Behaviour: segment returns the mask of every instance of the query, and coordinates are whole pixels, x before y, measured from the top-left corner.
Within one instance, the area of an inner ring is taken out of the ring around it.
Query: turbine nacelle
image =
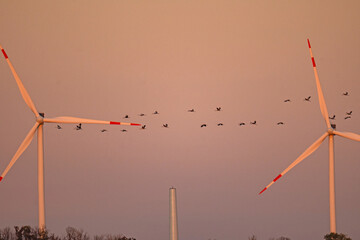
[[[36,117],[36,122],[40,124],[43,124],[44,122],[44,116],[45,114],[43,113],[39,113],[39,116]]]

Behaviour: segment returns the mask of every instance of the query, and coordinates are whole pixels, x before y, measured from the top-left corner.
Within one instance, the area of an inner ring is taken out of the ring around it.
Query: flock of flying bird
[[[147,125],[142,125],[134,123],[126,123],[88,119],[73,117],[67,117],[45,118],[44,114],[38,112],[35,106],[15,70],[4,49],[0,45],[0,48],[6,60],[15,79],[21,94],[25,102],[34,114],[36,118],[35,124],[25,138],[4,171],[0,176],[0,181],[3,179],[17,160],[30,144],[36,132],[38,133],[38,186],[39,208],[39,229],[45,229],[45,214],[44,181],[43,128],[43,123],[55,123],[59,124],[66,123],[77,124],[74,130],[82,130],[82,123],[137,126],[141,126],[141,129],[145,129]],[[340,132],[335,130],[335,125],[330,123],[329,119],[334,120],[336,116],[329,116],[317,73],[315,61],[312,52],[309,39],[307,39],[316,80],[320,109],[326,123],[327,131],[309,147],[289,166],[268,184],[259,194],[261,194],[290,170],[298,164],[318,148],[323,141],[327,138],[329,139],[329,188],[330,222],[330,232],[336,233],[335,209],[334,158],[334,134],[351,140],[360,141],[360,135],[349,132]],[[343,119],[350,119],[352,115],[352,111],[348,111]],[[222,112],[222,107],[216,107],[215,111]],[[307,96],[304,101],[310,102],[311,96]],[[349,91],[341,94],[345,97],[349,96]],[[251,121],[249,125],[256,125],[258,121]],[[187,111],[191,114],[195,112],[194,108]],[[166,122],[162,127],[167,128],[170,127]],[[283,101],[287,103],[291,102],[290,98]],[[204,123],[199,127],[203,128],[208,125]],[[61,125],[56,125],[57,129],[62,129]],[[285,122],[278,122],[277,125],[283,125]],[[217,126],[223,126],[223,123],[218,123]],[[108,129],[102,129],[101,132],[106,132]],[[142,117],[146,115],[142,113],[138,115]],[[246,124],[242,122],[238,124],[242,126]],[[153,114],[160,114],[156,110]],[[127,114],[124,118],[130,118]],[[124,129],[120,131],[126,132],[127,130]]]
[[[346,120],[351,118],[353,111],[348,111],[350,112],[345,112],[346,114],[344,118]],[[81,122],[73,129],[78,130],[83,130]],[[311,102],[311,96],[309,96],[304,98],[304,101]],[[257,125],[257,121],[256,120],[254,121],[250,121],[250,125]],[[222,111],[222,107],[216,107],[215,111],[219,111],[218,112]],[[161,126],[168,129],[169,127],[168,123],[166,123]],[[199,126],[202,128],[207,127],[207,123],[204,123]],[[350,96],[348,91],[341,94],[344,96]],[[195,111],[194,109],[190,109],[186,111],[193,114]],[[284,125],[285,123],[281,121],[276,123],[276,125]],[[240,122],[238,126],[243,126],[247,124],[244,122]],[[285,99],[284,102],[287,103],[291,102],[291,99]],[[336,115],[332,116],[328,119],[335,120]],[[160,112],[156,111],[155,111],[151,114],[158,115],[159,113]],[[57,129],[62,129],[61,125],[56,125]],[[146,125],[142,125],[140,129],[146,129]],[[107,129],[103,129],[99,131],[102,132],[107,132],[108,130]],[[147,115],[143,114],[145,113],[142,113],[138,115],[142,117]],[[218,126],[223,126],[223,122],[222,124],[221,122],[216,125]],[[128,119],[130,115],[125,115],[124,118]],[[121,130],[123,132],[127,132],[126,128]]]

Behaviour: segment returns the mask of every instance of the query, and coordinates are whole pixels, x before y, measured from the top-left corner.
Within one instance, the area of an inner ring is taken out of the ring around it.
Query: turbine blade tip
[[[3,177],[1,175],[0,178],[0,183],[2,181]]]
[[[314,57],[310,58],[312,59],[313,67],[316,67],[316,65]]]
[[[121,123],[120,122],[116,122],[110,121],[110,124],[116,125],[120,125]]]
[[[308,38],[307,40],[309,48],[311,48],[310,42]]]
[[[133,123],[131,123],[131,126],[141,126],[141,124]]]
[[[272,181],[275,182],[280,178],[282,177],[282,174],[280,174]]]
[[[1,49],[2,52],[6,60],[7,58],[8,60],[8,57],[4,49]]]
[[[267,191],[267,187],[265,187],[259,194],[259,195],[262,194],[266,189]]]

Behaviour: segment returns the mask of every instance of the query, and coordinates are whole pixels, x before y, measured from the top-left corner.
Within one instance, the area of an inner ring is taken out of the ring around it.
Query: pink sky
[[[53,123],[44,125],[46,223],[51,232],[62,233],[68,225],[81,228],[91,234],[119,233],[145,240],[168,239],[168,190],[172,185],[178,190],[179,239],[245,239],[254,233],[260,240],[283,235],[295,239],[321,239],[329,230],[328,187],[328,150],[327,141],[314,153],[259,197],[258,192],[291,163],[326,130],[318,104],[315,81],[306,39],[310,38],[329,113],[336,116],[338,130],[360,134],[360,31],[360,3],[356,1],[218,1],[3,1],[0,10],[0,43],[6,51],[38,110],[50,117],[71,116],[124,122],[126,113],[130,116],[129,121],[147,124],[147,129],[143,131],[136,127],[125,127],[129,132],[121,132],[122,126],[83,125],[83,131],[74,131],[75,124],[64,125],[58,131]],[[36,138],[0,184],[0,227],[19,225],[37,225],[37,167]],[[355,239],[360,239],[359,170],[360,143],[335,137],[337,229]],[[34,123],[34,117],[21,97],[5,59],[0,57],[0,106],[2,118],[0,128],[0,172],[6,167],[18,147]],[[344,120],[345,113],[353,110],[352,120]],[[302,100],[310,94],[312,98],[311,104]],[[285,126],[276,126],[277,121],[285,121]],[[161,127],[164,122],[170,124],[168,129]],[[208,128],[200,128],[201,123],[207,123]],[[248,125],[256,119],[258,126]],[[347,90],[351,96],[341,96]],[[246,122],[245,126],[239,127],[239,122]],[[292,99],[290,103],[282,102],[288,98]],[[220,105],[222,112],[214,111]],[[196,113],[187,113],[193,107]],[[225,126],[216,126],[221,121]],[[100,133],[104,127],[108,132]],[[150,114],[157,110],[159,115]]]

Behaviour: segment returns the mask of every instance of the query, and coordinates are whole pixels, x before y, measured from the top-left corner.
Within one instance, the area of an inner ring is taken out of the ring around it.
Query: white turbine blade
[[[29,107],[31,110],[35,115],[37,118],[39,115],[39,114],[35,107],[35,106],[30,97],[27,91],[21,81],[15,70],[6,53],[4,49],[0,46],[0,48],[8,64],[15,79],[21,94],[25,102]]]
[[[258,194],[260,194],[264,192],[266,190],[274,183],[280,178],[284,175],[290,170],[298,164],[303,160],[317,149],[318,149],[321,144],[328,135],[327,131],[325,134],[324,134],[309,147],[288,167],[280,174],[268,185]]]
[[[345,132],[333,131],[333,133],[339,136],[341,136],[352,140],[359,141],[360,141],[360,135],[353,133],[349,132]]]
[[[313,66],[314,73],[316,81],[317,90],[321,112],[324,118],[328,129],[331,127],[329,120],[329,117],[326,105],[321,87],[317,71],[316,66],[315,60],[313,56],[309,39],[307,39],[310,53]]]
[[[103,124],[122,125],[141,126],[141,124],[133,123],[116,122],[112,121],[108,121],[96,120],[73,117],[63,116],[62,117],[50,118],[44,118],[44,122],[53,123],[73,123],[77,124],[78,123],[97,124]]]
[[[2,180],[14,164],[16,161],[26,149],[28,147],[32,140],[37,129],[39,125],[39,124],[37,121],[36,123],[29,132],[14,155],[10,162],[0,177],[0,181]]]

